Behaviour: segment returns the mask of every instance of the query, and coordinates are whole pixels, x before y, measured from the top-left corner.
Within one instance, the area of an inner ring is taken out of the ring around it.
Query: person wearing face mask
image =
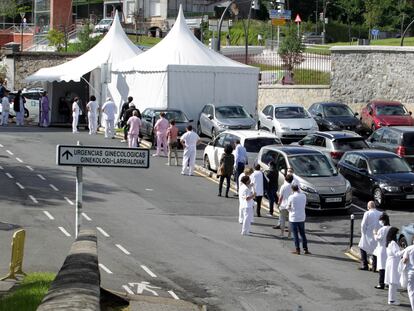
[[[387,257],[387,236],[388,232],[391,227],[390,225],[389,216],[384,212],[379,219],[379,223],[381,227],[378,230],[374,229],[374,238],[376,242],[377,240],[377,245],[375,249],[373,254],[377,257],[377,268],[379,272],[379,283],[374,287],[377,289],[385,289],[384,277],[385,279],[385,269]]]
[[[243,218],[242,223],[242,228],[241,235],[249,235],[250,231],[251,222],[253,215],[253,200],[255,196],[253,184],[251,184],[250,178],[247,174],[241,178],[241,182],[239,190],[240,204],[242,211]]]

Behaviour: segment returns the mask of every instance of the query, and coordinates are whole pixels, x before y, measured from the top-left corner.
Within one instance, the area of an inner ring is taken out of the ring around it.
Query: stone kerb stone
[[[65,310],[89,310],[91,311],[100,310],[100,275],[98,263],[97,248],[97,239],[96,232],[92,230],[81,230],[77,239],[73,244],[65,261],[49,290],[38,309],[38,311]]]

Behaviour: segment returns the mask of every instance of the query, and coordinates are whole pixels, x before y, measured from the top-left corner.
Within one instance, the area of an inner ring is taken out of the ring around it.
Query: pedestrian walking
[[[385,279],[385,268],[387,256],[387,249],[386,251],[387,243],[387,236],[388,232],[391,227],[389,217],[385,212],[379,217],[379,223],[381,227],[380,227],[377,232],[374,228],[374,240],[378,243],[373,253],[377,258],[377,269],[379,273],[379,280],[378,285],[375,286],[376,289],[385,289],[384,277]]]
[[[196,145],[200,142],[200,138],[193,130],[192,125],[188,125],[186,129],[186,133],[182,135],[180,141],[183,146],[184,150],[183,155],[182,170],[180,174],[185,175],[188,169],[188,175],[192,177],[193,173],[195,164],[196,154]]]
[[[124,135],[124,139],[120,141],[122,142],[127,142],[128,140],[128,131],[127,122],[129,118],[126,118],[125,113],[130,107],[130,105],[133,101],[133,97],[131,96],[129,96],[126,102],[122,105],[121,110],[119,115],[120,119],[120,121],[118,125],[119,128],[123,128]],[[133,115],[131,114],[129,117],[130,117]]]
[[[249,177],[253,174],[254,170],[253,169],[249,167],[245,167],[244,171],[241,173],[238,180],[239,184],[241,183],[241,179],[245,176],[249,176]],[[240,200],[239,209],[239,223],[242,223],[243,221],[243,213],[241,201],[240,202],[241,198],[239,194],[239,202]],[[253,216],[252,214],[251,220],[253,223]],[[251,184],[253,186],[254,186],[252,182]],[[254,202],[253,203],[254,205]]]
[[[414,311],[414,245],[412,245],[408,247],[403,251],[403,262],[406,266],[407,276],[407,290],[412,310],[413,311]]]
[[[6,89],[5,86],[5,82],[3,78],[0,78],[0,100],[4,97],[5,93],[4,90]]]
[[[256,209],[256,213],[257,217],[261,217],[261,205],[265,187],[265,179],[266,181],[264,174],[261,170],[261,168],[259,164],[257,164],[254,169],[255,169],[251,176],[251,182],[253,183],[256,196],[255,195]]]
[[[1,100],[2,110],[1,126],[7,126],[8,124],[9,115],[10,105],[9,97],[8,96],[10,91],[6,89],[3,90],[3,95],[4,95]]]
[[[170,121],[170,125],[167,130],[166,137],[167,135],[168,151],[168,163],[167,163],[170,167],[172,164],[172,154],[174,153],[176,167],[177,166],[179,165],[178,158],[178,144],[177,140],[178,136],[178,129],[175,124],[176,124],[175,120],[174,119]]]
[[[239,179],[240,175],[244,170],[245,166],[249,163],[248,162],[247,152],[244,146],[242,146],[239,139],[236,139],[235,144],[235,148],[233,152],[234,153],[235,161],[234,167],[235,171],[234,177],[236,185],[236,190],[238,194],[239,188]]]
[[[115,136],[115,129],[114,131],[115,125],[115,115],[117,111],[117,109],[116,105],[111,99],[111,97],[108,97],[106,102],[104,103],[102,107],[103,117],[105,124],[105,138],[112,138],[112,140]]]
[[[129,129],[128,136],[128,144],[129,148],[135,148],[138,146],[137,141],[138,143],[138,138],[141,125],[141,120],[138,116],[138,111],[133,111],[133,115],[128,119],[127,124]]]
[[[279,224],[273,227],[275,229],[279,229],[282,230],[280,234],[283,238],[286,225],[286,221],[290,220],[289,219],[289,213],[287,209],[289,196],[290,197],[293,193],[292,189],[293,175],[289,174],[287,174],[285,178],[284,184],[281,187],[279,191],[279,197],[278,201],[279,209]],[[289,230],[288,236],[290,236],[290,232]]]
[[[49,125],[49,109],[50,111],[49,99],[46,91],[44,91],[40,100],[41,113],[40,124],[41,127],[48,127]]]
[[[274,209],[274,205],[277,200],[278,181],[279,177],[279,173],[277,169],[276,162],[275,164],[273,161],[269,163],[269,171],[266,172],[267,184],[267,194],[269,202],[269,209],[268,216],[273,217]]]
[[[78,129],[77,129],[79,117],[81,112],[80,111],[79,98],[77,97],[75,97],[72,106],[72,133],[79,133]]]
[[[226,179],[226,188],[225,197],[228,198],[230,188],[230,184],[231,176],[233,172],[234,162],[234,155],[232,154],[233,150],[232,146],[229,144],[227,144],[224,149],[224,152],[220,160],[218,172],[219,178],[219,187],[218,196],[222,196],[222,189],[224,180]]]
[[[299,192],[299,188],[296,184],[291,186],[293,194],[289,196],[287,204],[287,209],[289,212],[289,220],[294,239],[295,249],[292,253],[299,255],[300,253],[300,245],[299,234],[302,241],[302,245],[304,254],[310,254],[308,249],[307,240],[305,232],[305,226],[306,214],[305,210],[306,204],[306,194]]]
[[[26,100],[25,99],[22,95],[22,91],[20,90],[19,90],[16,95],[13,101],[13,110],[15,111],[16,115],[16,125],[19,126],[23,126],[24,124],[24,112]]]
[[[124,130],[124,139],[125,137],[125,132],[128,135],[129,131],[129,126],[127,123],[128,120],[133,116],[133,112],[135,111],[137,112],[137,116],[141,121],[141,115],[139,110],[137,109],[136,108],[134,103],[130,101],[129,106],[125,111],[122,117],[125,121],[125,124],[123,128]],[[139,137],[138,135],[137,142],[137,146],[139,146]],[[131,96],[129,99],[132,98]],[[128,140],[128,136],[127,135],[127,137]],[[123,141],[122,139],[121,143]]]
[[[253,186],[251,183],[249,176],[246,175],[241,178],[241,181],[239,195],[243,218],[242,221],[242,228],[241,235],[248,235],[250,232],[250,228],[252,220],[253,214],[253,200],[255,196]]]
[[[157,143],[157,150],[155,154],[152,155],[155,156],[160,156],[161,148],[163,149],[163,153],[167,158],[167,135],[166,137],[168,126],[169,128],[169,123],[167,119],[165,117],[165,112],[160,112],[160,117],[157,121],[154,126],[154,132],[156,133]]]
[[[293,178],[292,182],[292,186],[294,184],[298,186],[300,192],[301,183],[300,185],[300,182],[294,172],[294,168],[293,167],[289,167],[287,170],[287,174],[291,174]]]
[[[364,214],[361,224],[361,238],[358,245],[360,249],[361,261],[361,267],[359,267],[359,270],[368,270],[368,255],[372,255],[372,271],[376,272],[377,260],[376,255],[373,255],[376,246],[376,242],[374,238],[374,230],[378,231],[379,227],[380,229],[379,219],[382,214],[383,213],[377,210],[374,201],[369,201],[367,204],[367,210]]]
[[[397,291],[399,283],[400,277],[400,273],[398,272],[398,268],[401,257],[401,253],[400,248],[397,243],[397,238],[398,228],[392,227],[388,231],[386,239],[386,250],[387,256],[385,270],[385,284],[387,284],[389,288],[388,291],[388,304],[395,305],[399,305],[397,298]]]
[[[96,98],[93,94],[91,97],[90,95],[90,100],[86,106],[88,118],[88,120],[89,136],[97,133],[98,112],[99,105],[96,101]]]

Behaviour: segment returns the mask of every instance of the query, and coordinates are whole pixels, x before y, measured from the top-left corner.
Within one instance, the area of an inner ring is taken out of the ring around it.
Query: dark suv
[[[373,148],[393,152],[402,157],[404,157],[411,167],[414,167],[414,127],[396,126],[398,127],[383,127],[375,131],[367,140],[368,144]]]

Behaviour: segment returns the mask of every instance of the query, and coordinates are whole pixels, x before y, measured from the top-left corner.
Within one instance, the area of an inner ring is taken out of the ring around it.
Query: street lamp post
[[[237,5],[234,0],[229,3],[229,4],[225,9],[219,21],[218,28],[217,48],[218,53],[220,51],[221,37],[221,29],[222,25],[225,15],[230,8],[232,8],[232,13],[233,11],[234,15],[238,15],[238,10]]]
[[[401,37],[401,41],[400,45],[403,46],[404,43],[404,39],[410,27],[414,24],[414,20],[413,19],[404,31]]]

